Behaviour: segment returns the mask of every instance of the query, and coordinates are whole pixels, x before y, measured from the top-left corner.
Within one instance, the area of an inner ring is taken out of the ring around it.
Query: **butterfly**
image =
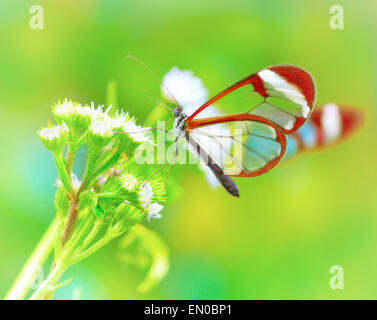
[[[328,145],[346,135],[353,130],[360,121],[359,112],[350,109],[344,110],[335,105],[328,105],[316,112],[313,111],[316,95],[315,81],[309,73],[301,68],[290,65],[279,65],[265,68],[242,79],[224,90],[203,104],[190,115],[185,114],[182,107],[178,105],[172,111],[175,118],[173,133],[176,137],[175,146],[180,138],[186,139],[188,146],[211,171],[225,190],[235,197],[239,197],[240,193],[237,186],[231,177],[253,177],[266,173],[278,164],[282,159],[304,151]],[[200,118],[200,113],[211,105],[233,92],[247,86],[251,88],[251,92],[261,98],[257,104],[251,100],[237,114],[222,115],[205,118]],[[307,121],[311,116],[313,121]]]

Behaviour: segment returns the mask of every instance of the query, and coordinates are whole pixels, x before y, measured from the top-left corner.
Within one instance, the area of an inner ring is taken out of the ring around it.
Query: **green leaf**
[[[118,148],[120,152],[125,154],[128,158],[131,158],[134,154],[135,150],[143,143],[139,142],[136,142],[130,138],[128,134],[118,134],[117,136]]]
[[[118,160],[119,160],[120,154],[119,152],[115,152],[115,153],[103,160],[104,161],[100,164],[95,173],[95,177],[99,175],[110,168],[111,166],[115,165]]]
[[[120,246],[119,259],[129,268],[135,268],[144,274],[144,279],[138,286],[138,290],[143,293],[148,292],[161,282],[168,272],[169,266],[169,255],[167,246],[165,243],[157,233],[139,224],[137,225],[127,232],[120,242]]]
[[[98,205],[96,207],[95,205],[94,212],[95,216],[99,218],[103,218],[106,214],[105,210],[103,209]]]
[[[79,197],[79,211],[81,211],[84,209],[89,209],[90,211],[94,209],[96,207],[97,203],[97,198],[96,194],[92,191],[87,190],[87,191],[82,192]]]
[[[114,222],[119,222],[122,226],[124,231],[128,230],[132,227],[144,220],[146,216],[146,213],[141,209],[133,206],[132,201],[131,204],[125,203],[123,202],[115,209]]]

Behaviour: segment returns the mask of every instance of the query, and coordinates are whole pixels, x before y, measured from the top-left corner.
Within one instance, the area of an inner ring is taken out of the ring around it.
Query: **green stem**
[[[35,292],[30,298],[30,300],[40,300],[42,299],[52,291],[54,291],[55,287],[57,284],[59,280],[67,268],[67,266],[60,260],[61,261],[57,261],[54,268],[47,278],[39,287]]]
[[[57,244],[62,246],[62,255],[58,259],[54,261],[51,267],[50,274],[54,272],[58,262],[56,261],[66,261],[70,266],[69,257],[67,262],[67,257],[71,256],[71,250],[80,239],[84,233],[88,231],[88,226],[91,224],[92,220],[90,217],[87,221],[76,227],[76,233],[72,234],[74,235],[62,245]],[[51,287],[55,286],[55,287],[48,290],[42,295],[38,298],[41,300],[50,300],[52,299],[57,288],[56,286],[62,286],[57,284],[60,277],[58,277],[56,283],[49,286]],[[84,210],[81,214],[85,214]],[[61,274],[62,276],[64,269]]]
[[[54,219],[47,230],[42,238],[25,264],[5,298],[5,299],[10,300],[20,300],[25,298],[31,287],[30,286],[31,282],[35,276],[36,271],[43,265],[47,258],[50,254],[52,250],[54,241],[55,231],[58,224],[58,219]]]
[[[105,235],[94,244],[90,247],[81,253],[76,256],[71,260],[72,264],[75,264],[86,258],[92,254],[97,251],[113,239],[113,237],[106,235]]]
[[[69,200],[69,209],[68,211],[66,224],[63,232],[61,244],[62,248],[69,239],[71,235],[78,217],[79,194],[79,193],[75,194],[73,194]]]
[[[89,183],[91,182],[93,170],[95,165],[95,161],[98,154],[92,151],[93,148],[89,148],[87,162],[85,172],[82,181],[79,191],[79,193],[86,189],[87,188]]]
[[[76,251],[78,254],[82,252],[86,247],[90,245],[90,244],[94,239],[97,235],[101,228],[104,221],[98,220],[94,223],[94,225],[93,227],[87,236],[80,245],[77,249]]]
[[[89,216],[86,220],[76,227],[75,232],[72,236],[70,240],[67,242],[65,247],[64,248],[64,252],[68,255],[72,254],[71,253],[73,248],[78,244],[80,240],[82,240],[84,234],[89,232],[89,229],[92,224],[93,226],[93,216]],[[85,211],[88,211],[88,209],[84,209],[80,214],[85,214]]]
[[[67,153],[66,167],[67,171],[69,177],[71,177],[73,165],[75,153],[75,149],[71,146],[73,145],[69,145]]]

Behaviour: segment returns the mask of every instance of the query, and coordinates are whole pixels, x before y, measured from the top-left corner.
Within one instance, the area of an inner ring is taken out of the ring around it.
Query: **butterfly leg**
[[[154,176],[165,168],[169,165],[173,164],[169,161],[166,161],[168,162],[163,165],[163,166],[158,169],[144,181],[142,186],[146,185],[144,184],[146,183]],[[174,161],[173,168],[176,163],[177,159],[175,156],[173,160]],[[170,168],[169,175],[171,171],[171,170]]]
[[[169,177],[171,173],[177,162],[178,158],[179,157],[175,157],[174,162],[171,167],[169,171],[167,176],[166,177],[164,181],[165,183],[166,184]]]

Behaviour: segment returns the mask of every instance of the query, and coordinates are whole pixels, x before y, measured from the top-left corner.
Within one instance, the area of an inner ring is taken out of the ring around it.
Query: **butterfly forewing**
[[[200,112],[213,103],[230,93],[246,85],[250,85],[256,94],[262,98],[261,102],[257,104],[250,103],[244,110],[238,110],[241,112],[260,116],[273,122],[285,133],[291,133],[297,130],[311,114],[315,98],[315,85],[313,79],[307,72],[300,68],[293,66],[272,66],[255,73],[241,80],[223,91],[205,103],[187,119],[187,122],[192,121]]]

